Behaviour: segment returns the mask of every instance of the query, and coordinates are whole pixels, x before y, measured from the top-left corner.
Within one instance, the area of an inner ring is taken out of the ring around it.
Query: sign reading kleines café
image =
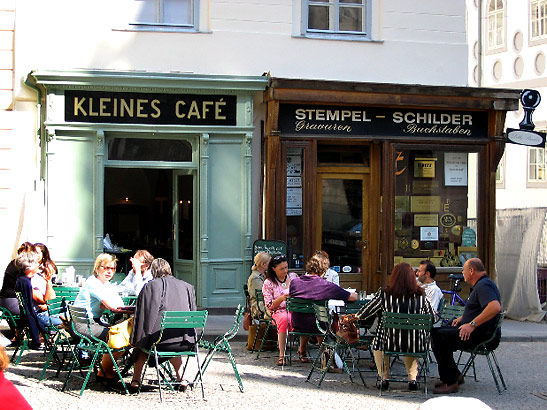
[[[236,109],[237,97],[232,95],[170,94],[89,91],[65,90],[65,121],[72,122],[115,123],[182,125],[236,125]]]
[[[401,108],[366,107],[344,106],[330,106],[287,104],[281,104],[279,115],[279,129],[281,133],[294,134],[335,135],[357,135],[411,137],[458,137],[487,138],[487,112],[429,110]]]

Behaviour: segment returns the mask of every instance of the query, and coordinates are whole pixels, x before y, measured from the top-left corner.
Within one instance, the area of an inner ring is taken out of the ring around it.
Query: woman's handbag
[[[359,339],[359,331],[354,322],[357,320],[355,315],[340,315],[338,321],[338,328],[336,332],[336,335],[346,340],[347,343],[351,345],[358,343]]]
[[[110,327],[109,332],[107,344],[110,348],[119,349],[126,347],[130,345],[130,341],[131,335],[133,328],[133,322],[134,318],[130,316],[130,318],[124,321]]]
[[[244,316],[243,322],[243,326],[244,330],[248,331],[252,323],[252,319],[251,314],[249,311],[245,311]]]

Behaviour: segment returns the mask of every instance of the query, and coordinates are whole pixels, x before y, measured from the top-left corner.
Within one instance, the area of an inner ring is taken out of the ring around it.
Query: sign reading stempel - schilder
[[[406,137],[442,137],[465,138],[487,138],[487,124],[488,116],[487,112],[436,110],[397,108],[341,106],[325,106],[290,104],[281,104],[279,116],[279,131],[286,134],[320,134],[389,136]]]
[[[236,111],[237,97],[232,95],[170,94],[91,91],[65,90],[65,121],[70,122],[155,124],[174,125],[236,125]]]

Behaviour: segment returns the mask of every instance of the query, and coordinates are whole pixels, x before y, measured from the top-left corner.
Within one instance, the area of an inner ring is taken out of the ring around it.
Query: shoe
[[[345,371],[341,368],[340,368],[330,365],[327,371],[329,373],[335,373],[339,374],[344,372]]]
[[[458,392],[458,383],[455,383],[451,385],[448,385],[444,383],[442,385],[434,389],[433,392],[435,394],[449,394]]]
[[[309,363],[309,360],[306,353],[300,354],[302,353],[298,352],[298,357],[300,362],[303,363]]]
[[[415,381],[409,381],[408,383],[408,387],[409,391],[417,391],[418,387],[417,382]]]
[[[282,357],[278,358],[277,364],[278,366],[282,366],[286,364],[286,360]]]
[[[465,382],[464,376],[461,373],[458,377],[457,382],[458,385],[463,385]],[[434,387],[436,388],[440,387],[445,383],[441,381],[441,382],[435,384]]]
[[[192,383],[187,380],[183,379],[184,380],[181,380],[179,385],[178,387],[178,391],[185,392],[189,386],[192,390],[194,386],[194,383]]]
[[[141,386],[141,382],[138,380],[132,380],[129,386],[127,386],[127,388],[130,394],[134,394],[139,392]]]
[[[387,390],[389,387],[389,381],[385,380],[382,380],[381,383],[378,384],[378,388],[381,390]]]

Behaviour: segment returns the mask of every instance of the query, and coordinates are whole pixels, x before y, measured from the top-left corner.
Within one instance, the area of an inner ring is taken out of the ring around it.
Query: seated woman
[[[105,323],[100,319],[105,310],[115,310],[123,305],[123,301],[117,292],[116,286],[109,283],[116,271],[117,259],[114,255],[104,253],[97,256],[94,264],[93,275],[88,278],[77,296],[73,304],[76,307],[82,307],[86,309],[88,317],[93,320],[90,326],[91,334],[100,340],[107,341],[109,330],[108,323]],[[109,355],[103,355],[102,362],[103,374],[99,372],[96,377],[101,381],[113,382],[117,382],[117,376],[114,370],[112,361]],[[87,325],[83,325],[79,323],[74,323],[77,332],[86,336],[90,336]],[[113,354],[115,359],[121,356],[124,352],[117,352]]]
[[[0,291],[0,306],[9,310],[13,315],[20,315],[19,305],[15,293],[15,286],[17,278],[23,273],[16,265],[16,259],[13,259],[6,267]],[[24,242],[19,248],[17,252],[18,255],[24,252],[36,251],[35,246],[29,242]],[[10,322],[9,326],[13,326]]]
[[[173,277],[170,265],[166,260],[159,258],[153,261],[151,265],[151,271],[154,279],[145,285],[137,299],[131,343],[136,348],[150,349],[153,343],[158,340],[160,329],[161,316],[164,311],[196,311],[196,299],[194,287],[182,280]],[[188,351],[193,349],[196,341],[196,334],[194,329],[170,329],[169,333],[164,331],[161,341],[157,344],[158,351]],[[146,354],[140,350],[134,368],[133,379],[129,388],[132,393],[139,390],[144,364],[146,360]],[[185,390],[189,383],[182,379],[184,369],[182,357],[176,357],[169,359],[177,372],[177,381],[181,383],[181,390]]]
[[[251,315],[254,318],[259,318],[260,314],[260,311],[265,312],[265,308],[261,302],[260,310],[256,298],[256,291],[258,290],[262,292],[263,285],[266,278],[264,273],[267,271],[269,262],[271,258],[269,254],[261,251],[256,254],[254,258],[254,263],[252,267],[252,271],[248,279],[247,283],[250,301]]]
[[[356,301],[358,297],[356,293],[350,293],[334,283],[328,281],[322,277],[329,267],[330,261],[324,252],[316,252],[309,260],[306,265],[306,274],[292,281],[290,287],[290,297],[294,297],[313,300],[326,300],[330,299],[347,301],[351,302]],[[317,328],[314,314],[300,313],[294,312],[291,317],[291,323],[294,330],[309,333],[320,333]],[[305,339],[304,349],[301,348],[298,353],[300,360],[306,362],[307,358],[305,347],[307,343],[307,338],[303,338]]]
[[[32,277],[39,271],[39,266],[40,254],[34,251],[24,251],[18,254],[15,260],[15,264],[22,273],[16,280],[15,291],[21,293],[24,302],[26,306],[26,318],[31,338],[31,349],[39,349],[41,345],[41,333],[45,332],[45,328],[41,325],[36,313],[32,308],[33,302],[33,292],[31,282]]]
[[[433,311],[421,287],[417,284],[414,271],[408,263],[399,263],[394,268],[390,276],[389,284],[384,288],[379,290],[371,301],[362,308],[355,316],[359,319],[364,320],[380,312],[392,312],[414,314],[424,314],[433,315]],[[388,344],[384,346],[384,338],[382,322],[384,316],[380,316],[377,334],[373,341],[373,350],[375,362],[381,381],[381,389],[386,389],[390,386],[388,380],[389,372],[389,356],[383,357],[383,350],[402,350],[411,353],[424,351],[426,343],[424,331],[413,330],[411,331],[390,329],[386,339]],[[416,380],[418,372],[417,357],[402,356],[407,371],[409,390],[417,390]]]
[[[290,316],[286,309],[286,300],[289,296],[289,288],[292,280],[297,279],[297,274],[288,272],[288,264],[286,255],[278,255],[271,258],[269,263],[265,281],[262,290],[266,307],[269,313],[276,323],[278,335],[279,358],[277,362],[278,367],[284,365],[284,355],[287,338],[287,333],[290,323]],[[305,351],[305,339],[301,337],[299,351]]]
[[[58,272],[55,264],[51,258],[48,248],[43,243],[36,243],[35,247],[41,258],[40,261],[40,267],[38,273],[32,277],[31,281],[33,292],[33,302],[32,306],[42,327],[45,328],[51,324],[58,327],[62,322],[58,315],[49,316],[46,301],[49,300],[54,299],[56,295],[52,283],[52,276]]]

